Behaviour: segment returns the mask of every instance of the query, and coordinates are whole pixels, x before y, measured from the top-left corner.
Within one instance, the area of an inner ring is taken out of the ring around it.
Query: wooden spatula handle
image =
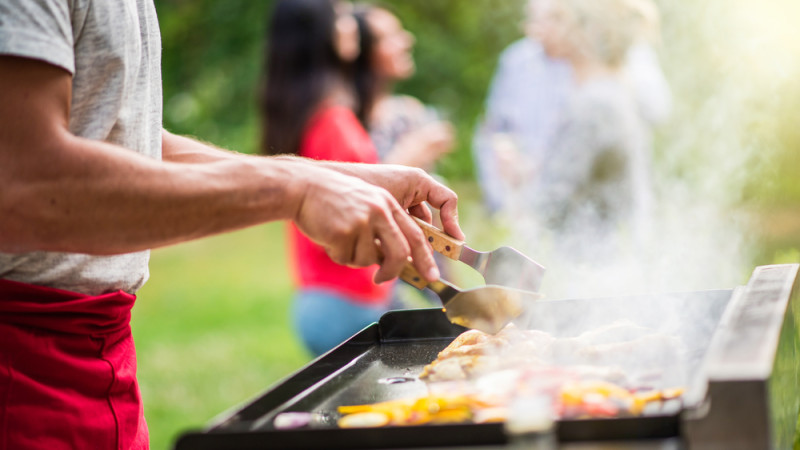
[[[416,217],[413,217],[423,232],[427,240],[432,246],[435,251],[451,259],[458,260],[460,256],[464,242],[456,239],[430,224]]]
[[[405,281],[415,287],[421,290],[428,286],[429,283],[419,273],[416,269],[411,262],[408,262],[400,274],[399,278]]]

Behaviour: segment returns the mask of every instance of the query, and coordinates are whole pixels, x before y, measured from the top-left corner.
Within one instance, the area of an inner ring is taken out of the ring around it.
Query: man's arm
[[[3,88],[3,99],[0,103],[0,176],[4,188],[0,191],[0,248],[6,251],[50,250],[106,254],[127,252],[160,246],[274,219],[291,218],[302,193],[299,185],[285,182],[292,169],[278,164],[257,166],[247,161],[226,161],[189,167],[185,165],[153,160],[117,146],[74,136],[68,130],[71,78],[67,72],[45,63],[5,56],[0,62],[0,84]]]
[[[0,57],[0,84],[3,98],[0,108],[0,250],[10,252],[41,250],[105,254],[122,253],[171,244],[273,220],[292,219],[312,239],[325,247],[337,262],[364,266],[378,261],[375,239],[379,240],[384,260],[376,281],[383,281],[397,275],[409,256],[413,254],[417,268],[429,279],[438,275],[421,231],[398,222],[398,213],[404,211],[388,191],[353,177],[306,161],[299,161],[218,154],[219,150],[181,152],[183,140],[166,137],[166,162],[153,160],[117,146],[74,136],[68,130],[71,78],[67,72],[42,62],[13,57]],[[415,190],[438,193],[441,188],[404,172],[397,172],[393,194],[413,207],[425,200],[396,188],[395,184],[422,182]],[[378,179],[366,170],[353,169],[354,174],[364,172],[363,180]],[[433,203],[455,204],[453,199],[433,199]],[[201,158],[203,153],[220,157]],[[204,163],[185,163],[193,159]]]
[[[183,163],[205,163],[240,158],[248,155],[214,147],[210,144],[204,143],[192,138],[171,133],[166,130],[162,130],[162,155],[164,161]]]
[[[346,163],[313,160],[295,156],[278,156],[270,159],[287,163],[291,162],[298,171],[304,171],[309,164],[332,170],[384,188],[401,205],[400,209],[394,208],[394,202],[388,202],[392,207],[392,217],[382,219],[396,222],[398,227],[385,228],[382,234],[417,236],[417,225],[408,218],[406,211],[431,222],[431,214],[423,201],[439,209],[445,231],[460,239],[465,238],[458,224],[456,194],[433,179],[423,170],[400,166]],[[175,135],[163,130],[162,135],[164,159],[179,162],[209,162],[239,158],[252,158],[254,162],[267,159],[219,149],[186,137]],[[324,220],[317,222],[308,219],[306,226],[299,224],[307,235],[314,236],[325,234],[330,230],[331,218],[343,214],[352,214],[353,210],[365,207],[376,208],[377,204],[369,205],[367,197],[359,199],[351,195],[344,198],[314,198],[325,209],[332,205],[337,209],[323,214]],[[336,260],[344,264],[367,265],[384,258],[376,252],[372,240],[362,237],[358,242],[345,246],[341,249],[329,248],[328,253]],[[395,254],[409,252],[415,261],[421,261],[423,266],[435,265],[426,244],[415,243],[411,248],[392,249],[388,247],[400,245],[394,238],[382,239],[374,236],[383,242],[381,251]],[[384,261],[384,267],[376,275],[376,279],[389,279],[386,274],[393,271],[396,263]],[[428,271],[432,280],[438,277],[437,273]],[[308,216],[308,212],[301,212],[299,219]],[[356,220],[352,218],[341,217],[341,221]],[[353,202],[362,202],[348,207],[344,206]],[[364,229],[368,236],[375,232]],[[351,250],[350,246],[357,246],[357,250]]]

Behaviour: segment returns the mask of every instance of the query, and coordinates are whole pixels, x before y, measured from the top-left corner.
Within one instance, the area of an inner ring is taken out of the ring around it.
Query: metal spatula
[[[429,283],[419,274],[412,264],[408,263],[400,274],[400,278],[419,289],[429,288],[439,296],[442,302],[446,316],[452,323],[494,334],[498,332],[515,318],[521,315],[527,302],[534,301],[541,298],[541,294],[501,286],[489,285],[465,290],[461,290],[448,282],[441,279],[437,281]]]
[[[505,246],[492,251],[486,252],[477,251],[469,247],[462,241],[455,239],[436,227],[414,217],[429,242],[435,251],[447,257],[464,263],[481,273],[486,283],[534,292],[539,291],[545,271],[544,267],[515,249]]]

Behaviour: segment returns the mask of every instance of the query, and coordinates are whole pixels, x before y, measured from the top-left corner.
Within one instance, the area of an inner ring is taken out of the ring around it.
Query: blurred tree
[[[224,147],[250,153],[256,152],[259,132],[255,104],[256,87],[263,63],[264,36],[273,1],[225,0],[155,0],[162,31],[165,127],[171,131],[192,135]],[[393,0],[380,2],[396,13],[417,39],[415,54],[418,74],[398,87],[399,91],[413,95],[439,108],[458,128],[458,147],[441,165],[441,173],[452,178],[470,177],[472,173],[470,147],[473,128],[482,108],[485,95],[500,51],[521,34],[519,23],[523,0],[496,1],[492,0],[457,1]]]
[[[162,65],[164,92],[164,125],[171,131],[195,136],[223,147],[249,153],[256,151],[257,135],[254,95],[257,78],[260,72],[265,25],[270,3],[244,0],[192,0],[155,0],[161,28],[163,51]]]

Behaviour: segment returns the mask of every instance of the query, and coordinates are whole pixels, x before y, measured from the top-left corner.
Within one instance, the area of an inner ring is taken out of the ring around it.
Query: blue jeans
[[[333,292],[321,289],[308,288],[299,290],[295,296],[292,311],[294,327],[308,350],[316,356],[323,354],[347,339],[373,322],[377,322],[381,315],[388,310],[388,306],[384,305],[375,306],[355,303],[347,297]]]

